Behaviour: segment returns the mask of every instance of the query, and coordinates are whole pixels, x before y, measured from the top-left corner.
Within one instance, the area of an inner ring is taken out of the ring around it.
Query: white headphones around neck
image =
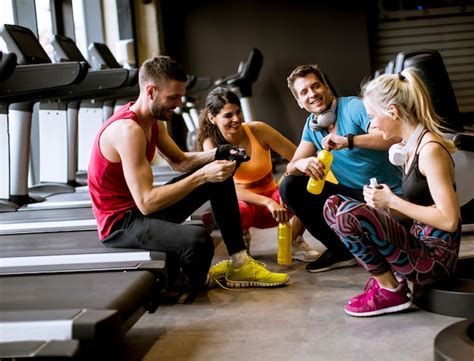
[[[407,159],[410,152],[415,145],[417,140],[424,129],[424,125],[420,123],[417,126],[414,132],[409,138],[406,143],[407,144],[401,143],[393,144],[389,149],[389,160],[393,165],[400,166],[404,165]]]
[[[333,98],[330,108],[313,117],[310,122],[310,126],[312,130],[317,131],[327,128],[331,125],[335,123],[336,119],[336,115],[337,101],[336,97]]]

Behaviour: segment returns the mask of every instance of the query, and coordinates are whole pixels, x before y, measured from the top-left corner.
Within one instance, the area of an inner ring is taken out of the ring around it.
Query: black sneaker
[[[337,257],[330,251],[326,250],[318,259],[306,265],[306,269],[308,272],[315,273],[327,271],[333,269],[353,266],[356,265],[356,260],[352,257],[348,259],[341,259]]]

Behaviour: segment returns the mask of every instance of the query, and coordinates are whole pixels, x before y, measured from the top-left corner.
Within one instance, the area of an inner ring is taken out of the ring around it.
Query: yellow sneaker
[[[224,260],[220,262],[211,267],[208,273],[209,281],[208,286],[209,288],[213,288],[217,284],[221,286],[222,287],[223,286],[221,282],[225,280],[225,277],[228,269],[231,263],[230,260]]]
[[[287,274],[279,273],[273,273],[266,269],[264,264],[253,259],[252,257],[248,256],[246,261],[240,268],[236,268],[230,263],[227,270],[226,283],[227,287],[233,288],[254,287],[275,287],[283,285],[289,281],[289,277]]]

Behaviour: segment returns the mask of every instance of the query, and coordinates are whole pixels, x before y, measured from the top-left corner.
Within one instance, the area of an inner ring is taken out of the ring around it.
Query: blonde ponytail
[[[428,90],[414,68],[408,68],[397,74],[384,74],[372,80],[363,86],[362,93],[365,102],[369,103],[378,113],[388,115],[388,109],[390,105],[395,105],[399,111],[401,119],[412,126],[416,126],[420,123],[436,136],[438,137],[440,142],[443,143],[450,152],[454,152],[456,148],[451,140],[445,139],[442,132],[448,130],[441,125],[441,118],[436,114]]]

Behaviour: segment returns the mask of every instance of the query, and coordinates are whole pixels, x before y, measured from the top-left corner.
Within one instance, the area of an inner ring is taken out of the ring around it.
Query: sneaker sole
[[[306,256],[294,255],[293,254],[292,259],[295,260],[300,261],[306,263],[308,263],[316,261],[322,255],[319,255],[315,257],[309,258],[304,257]]]
[[[266,287],[264,288],[279,287],[284,285],[290,280],[288,279],[285,281],[274,283],[268,283],[253,281],[234,281],[226,279],[226,286],[230,288],[238,288],[259,287]]]
[[[407,302],[403,304],[373,311],[360,313],[349,311],[345,309],[344,310],[346,313],[352,316],[357,317],[367,317],[380,315],[384,314],[393,313],[399,312],[407,309],[411,307],[412,303],[411,299],[410,301]]]
[[[316,269],[315,270],[307,269],[308,272],[312,273],[316,273],[328,271],[334,269],[347,267],[354,266],[358,263],[353,259],[349,260],[343,261],[340,262],[337,262],[327,267]]]

